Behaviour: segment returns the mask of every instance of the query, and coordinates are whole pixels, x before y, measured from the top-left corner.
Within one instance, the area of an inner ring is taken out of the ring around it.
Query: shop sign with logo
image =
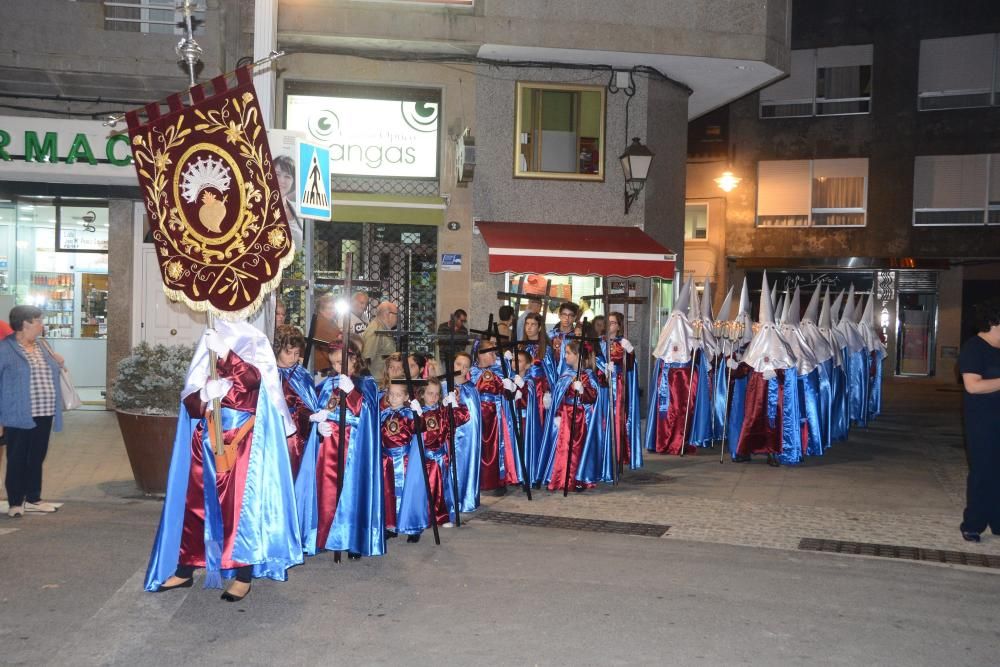
[[[0,116],[0,178],[15,180],[41,180],[51,182],[72,182],[129,185],[137,184],[128,136],[123,128],[113,129],[98,121],[87,121],[46,118]]]
[[[308,141],[317,143],[329,149],[331,170],[335,174],[382,177],[437,178],[438,172],[439,103],[435,102],[304,95],[288,95],[286,117],[286,129],[304,133]]]

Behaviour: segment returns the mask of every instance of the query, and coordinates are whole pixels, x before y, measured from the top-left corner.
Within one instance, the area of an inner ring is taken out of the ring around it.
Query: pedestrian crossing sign
[[[329,149],[303,140],[297,140],[298,152],[297,196],[300,217],[328,221],[332,218],[332,190]]]

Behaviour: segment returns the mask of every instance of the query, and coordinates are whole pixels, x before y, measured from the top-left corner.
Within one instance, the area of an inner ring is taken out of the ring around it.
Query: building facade
[[[781,77],[789,69],[789,1],[640,0],[621,7],[596,0],[410,2],[406,0],[216,0],[207,3],[196,38],[204,50],[199,82],[233,69],[239,60],[275,48],[286,52],[260,99],[273,99],[273,154],[284,130],[328,145],[333,153],[333,220],[300,222],[301,254],[280,291],[291,321],[305,326],[318,296],[343,276],[347,252],[354,254],[354,277],[382,282],[376,297],[403,303],[406,326],[427,333],[458,307],[470,311],[472,326],[481,326],[500,305],[495,292],[515,284],[515,272],[488,270],[490,251],[479,229],[480,222],[541,223],[638,228],[682,260],[687,122]],[[0,30],[0,68],[8,114],[58,124],[72,118],[91,123],[100,144],[120,132],[101,125],[106,113],[132,108],[187,88],[186,78],[172,56],[176,40],[172,2],[137,0],[135,9],[101,1],[15,0]],[[103,321],[84,312],[92,286],[74,287],[72,339],[92,330],[106,331],[106,379],[113,379],[115,363],[136,343],[187,340],[197,335],[203,322],[161,296],[152,245],[145,243],[144,215],[138,191],[122,165],[121,183],[95,173],[65,179],[36,171],[41,161],[22,159],[2,193],[19,221],[21,199],[28,196],[66,197],[67,212],[49,219],[107,218],[106,303]],[[617,287],[652,301],[630,309],[631,336],[643,352],[670,300],[669,280],[617,281]],[[643,188],[625,211],[626,181],[618,159],[635,136],[655,154]],[[549,276],[553,295],[574,300],[602,289],[599,278],[566,274]],[[10,297],[57,301],[62,292],[32,290],[31,272],[17,269]],[[104,201],[78,211],[72,198],[91,195]],[[77,33],[79,44],[64,44],[61,35]]]
[[[970,305],[1000,288],[1000,162],[994,158],[1000,147],[999,12],[990,3],[966,3],[960,12],[945,4],[922,0],[908,3],[859,2],[793,3],[791,75],[692,124],[687,186],[689,237],[686,241],[687,273],[735,285],[746,275],[756,282],[764,268],[784,286],[801,285],[808,295],[818,283],[876,293],[876,310],[889,350],[886,372],[954,382],[959,343],[971,334]],[[730,193],[723,192],[714,181],[727,168],[743,180]]]

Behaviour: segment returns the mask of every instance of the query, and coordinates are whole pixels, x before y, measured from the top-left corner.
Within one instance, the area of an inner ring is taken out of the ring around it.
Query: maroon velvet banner
[[[135,165],[146,206],[165,291],[171,299],[182,301],[195,311],[207,311],[229,320],[243,319],[256,312],[265,296],[280,283],[282,269],[293,261],[292,242],[250,73],[245,67],[237,71],[237,85],[228,88],[225,76],[212,80],[213,94],[209,97],[201,85],[190,90],[193,106],[184,108],[177,94],[168,98],[169,113],[161,115],[159,103],[145,106],[146,123],[141,125],[137,111],[126,113]]]

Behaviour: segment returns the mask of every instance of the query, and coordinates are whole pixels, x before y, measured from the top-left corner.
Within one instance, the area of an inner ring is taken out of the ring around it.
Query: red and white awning
[[[673,278],[676,255],[640,229],[630,227],[501,222],[476,222],[489,250],[489,272],[536,273],[542,274]]]

